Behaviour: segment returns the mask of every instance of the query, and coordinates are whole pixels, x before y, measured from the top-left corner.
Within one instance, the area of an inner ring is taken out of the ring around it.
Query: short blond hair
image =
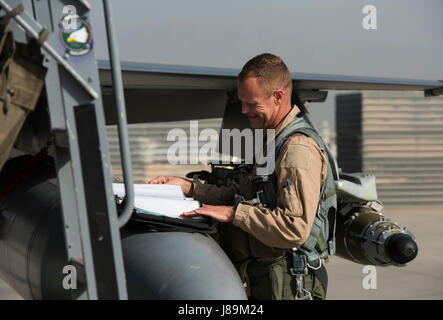
[[[280,89],[285,89],[290,95],[292,90],[292,81],[289,69],[280,57],[269,53],[263,53],[249,60],[244,66],[238,76],[238,81],[244,81],[251,77],[255,77],[258,79],[258,83],[266,90],[266,94],[270,96],[273,90]]]

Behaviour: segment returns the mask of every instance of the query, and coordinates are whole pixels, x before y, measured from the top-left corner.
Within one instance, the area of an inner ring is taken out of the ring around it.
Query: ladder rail
[[[112,190],[112,179],[110,173],[110,162],[101,96],[96,93],[100,91],[100,85],[97,66],[92,45],[80,59],[73,57],[60,44],[60,33],[65,31],[61,22],[67,17],[64,13],[65,1],[41,0],[32,0],[33,18],[25,11],[13,18],[19,27],[16,31],[38,40],[45,29],[51,32],[41,44],[44,57],[44,65],[49,69],[45,80],[50,126],[54,140],[54,155],[61,201],[68,263],[84,269],[86,291],[72,296],[77,299],[128,299],[120,235],[120,229],[130,218],[133,208],[133,185],[123,88],[120,66],[109,8],[109,3],[104,2],[106,9],[107,33],[114,76],[114,89],[118,98],[117,107],[120,118],[120,143],[125,173],[125,184],[128,200],[123,214],[118,217]],[[76,0],[78,16],[87,19],[91,10],[88,1]],[[22,4],[22,0],[8,0],[9,6],[5,0],[0,0],[0,5],[6,12],[10,12],[12,7]]]
[[[104,11],[109,55],[110,57],[110,66],[112,73],[112,79],[117,111],[117,123],[118,127],[120,151],[121,157],[125,189],[126,197],[125,206],[121,214],[118,219],[119,226],[122,227],[130,220],[134,206],[134,192],[132,170],[132,166],[130,156],[129,139],[128,135],[126,111],[122,77],[118,48],[115,37],[115,32],[112,20],[112,13],[111,6],[108,0],[103,0]]]

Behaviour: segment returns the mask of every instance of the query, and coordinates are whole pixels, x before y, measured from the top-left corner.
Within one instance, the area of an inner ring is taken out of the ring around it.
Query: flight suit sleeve
[[[208,184],[204,184],[196,178],[194,178],[193,182],[193,198],[203,204],[216,205],[234,205],[234,197],[236,190],[234,187],[217,187],[216,185]]]
[[[302,245],[307,239],[311,230],[318,206],[321,186],[326,177],[327,169],[327,162],[324,150],[320,149],[312,139],[304,135],[297,134],[290,137],[283,146],[275,165],[277,177],[277,207],[273,210],[267,209],[260,204],[255,206],[245,202],[239,204],[236,209],[233,224],[239,227],[252,235],[267,246],[277,248],[291,248]]]

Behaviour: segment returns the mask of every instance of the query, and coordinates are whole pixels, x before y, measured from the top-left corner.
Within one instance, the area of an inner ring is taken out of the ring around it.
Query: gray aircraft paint
[[[248,58],[265,51],[276,53],[284,59],[291,70],[298,72],[404,78],[430,79],[442,78],[443,68],[440,62],[443,51],[443,21],[442,17],[443,3],[439,0],[430,0],[423,2],[413,0],[369,1],[358,0],[350,1],[337,0],[331,1],[266,1],[262,0],[234,1],[215,1],[197,0],[187,1],[171,0],[154,2],[139,0],[114,1],[115,22],[122,61],[130,61],[230,68],[240,68]],[[90,1],[93,6],[93,24],[96,28],[96,39],[98,59],[106,58],[103,17],[99,15],[102,1]],[[366,15],[362,11],[367,4],[371,4],[377,8],[377,30],[365,30],[361,24]]]
[[[222,1],[193,0],[189,1],[171,0],[153,2],[141,0],[112,1],[121,61],[230,68],[240,68],[251,57],[262,52],[271,52],[279,55],[284,59],[291,71],[312,73],[435,80],[443,79],[443,66],[440,61],[443,51],[443,21],[441,17],[443,10],[443,2],[439,0],[430,0],[423,2],[412,0],[371,1],[355,0],[351,1],[337,0],[330,1],[308,0],[292,1],[288,0],[272,1],[259,0],[237,1],[232,0]],[[92,0],[92,23],[95,31],[96,53],[98,59],[108,59],[101,1]],[[333,110],[335,92],[330,92],[325,104],[311,104],[311,110],[316,126],[321,125],[315,119],[322,116],[328,118],[331,129],[335,130]],[[377,8],[377,30],[364,30],[362,23],[366,15],[362,9],[369,4]]]

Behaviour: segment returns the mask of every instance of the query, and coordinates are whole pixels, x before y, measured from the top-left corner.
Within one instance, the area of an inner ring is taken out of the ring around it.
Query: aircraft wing
[[[125,91],[126,104],[128,108],[128,123],[174,120],[196,119],[222,117],[228,98],[227,93],[235,91],[237,83],[237,76],[240,70],[236,69],[205,67],[127,62],[122,62],[121,66]],[[292,73],[292,77],[295,91],[299,98],[304,101],[324,101],[328,90],[395,90],[424,91],[426,96],[443,95],[443,81],[352,76],[302,73]],[[113,101],[112,93],[109,89],[112,85],[110,67],[108,61],[99,60],[99,71],[104,103],[107,116],[107,123],[114,123],[115,115],[112,115]],[[143,107],[134,108],[138,105]]]

